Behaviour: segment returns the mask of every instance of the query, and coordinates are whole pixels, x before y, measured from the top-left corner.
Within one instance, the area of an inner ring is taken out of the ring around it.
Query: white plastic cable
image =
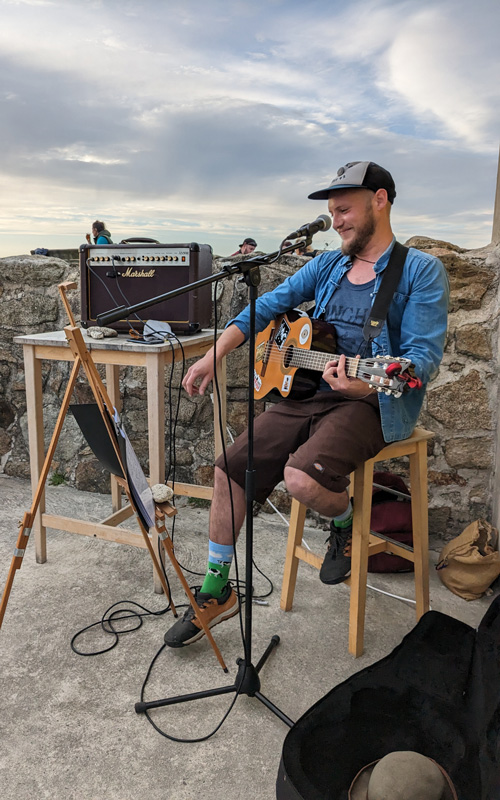
[[[412,604],[416,604],[416,601],[412,599],[403,597],[400,596],[381,589],[377,587],[367,584],[367,588],[373,589],[372,590],[393,598]]]

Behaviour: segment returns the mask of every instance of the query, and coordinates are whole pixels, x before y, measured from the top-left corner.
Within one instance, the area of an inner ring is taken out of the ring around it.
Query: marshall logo
[[[127,278],[150,278],[154,277],[156,271],[155,269],[147,270],[139,270],[128,267],[125,272],[122,273],[122,277]]]

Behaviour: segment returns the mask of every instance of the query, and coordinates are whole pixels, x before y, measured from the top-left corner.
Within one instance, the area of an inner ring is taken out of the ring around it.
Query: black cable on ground
[[[120,636],[133,632],[141,628],[145,617],[162,616],[171,610],[170,602],[166,608],[156,611],[151,611],[140,604],[129,600],[123,600],[115,603],[109,607],[103,615],[100,621],[91,624],[83,628],[73,635],[70,644],[71,648],[77,655],[84,656],[93,656],[105,653],[113,649],[117,646]],[[84,652],[76,648],[75,641],[86,632],[98,626],[101,631],[113,637],[113,641],[110,646],[103,649],[88,652]],[[134,626],[118,630],[115,626],[116,622],[125,620],[130,619],[136,620]],[[117,608],[115,607],[126,605],[135,606],[142,610],[143,614],[130,608]]]

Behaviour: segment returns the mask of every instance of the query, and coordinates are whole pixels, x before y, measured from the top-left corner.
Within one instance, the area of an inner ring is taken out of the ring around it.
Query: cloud
[[[500,116],[500,95],[498,77],[500,70],[500,57],[497,44],[498,31],[500,27],[500,7],[493,3],[486,6],[487,14],[475,7],[459,2],[426,9],[414,14],[389,48],[387,55],[388,75],[387,86],[399,94],[417,114],[432,114],[455,139],[464,141],[472,150],[489,151],[497,150]]]
[[[0,230],[49,229],[52,218],[59,231],[79,233],[88,218],[103,217],[117,228],[191,230],[213,236],[239,235],[246,228],[273,246],[283,232],[320,211],[306,194],[330,179],[338,165],[357,158],[374,160],[390,167],[400,188],[393,218],[404,228],[426,224],[428,232],[448,224],[451,235],[475,241],[485,234],[494,191],[498,123],[497,50],[494,41],[498,12],[490,0],[478,0],[472,10],[461,0],[422,0],[418,5],[402,0],[359,0],[348,5],[330,0],[236,3],[171,0],[167,3],[106,0],[91,2],[13,3],[0,0],[0,179],[5,193],[0,201]],[[472,214],[463,219],[465,201]]]

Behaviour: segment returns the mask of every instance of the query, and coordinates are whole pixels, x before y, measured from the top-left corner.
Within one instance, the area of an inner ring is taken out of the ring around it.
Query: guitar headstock
[[[415,376],[412,363],[409,359],[402,357],[381,356],[376,358],[364,359],[361,363],[357,376],[368,383],[371,388],[375,388],[377,392],[396,397],[400,397],[404,391],[413,388],[421,388],[422,384],[421,380]]]

